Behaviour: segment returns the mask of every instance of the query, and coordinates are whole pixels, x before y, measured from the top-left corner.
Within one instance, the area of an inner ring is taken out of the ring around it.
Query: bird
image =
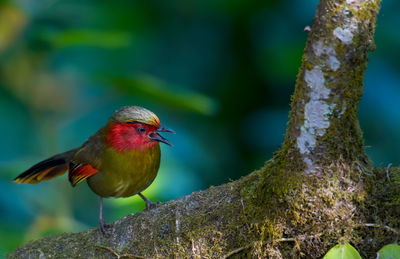
[[[61,175],[68,171],[68,179],[73,187],[86,179],[88,185],[92,191],[100,197],[99,214],[99,230],[106,235],[106,224],[103,217],[103,198],[112,197],[129,197],[137,194],[145,201],[146,209],[150,209],[154,204],[141,193],[153,182],[159,169],[161,157],[160,142],[172,146],[170,142],[159,133],[162,132],[175,133],[172,129],[162,126],[158,117],[151,111],[139,106],[124,106],[111,116],[105,126],[100,129],[86,140],[80,147],[55,155],[34,165],[16,177],[13,181],[19,184],[35,184]]]

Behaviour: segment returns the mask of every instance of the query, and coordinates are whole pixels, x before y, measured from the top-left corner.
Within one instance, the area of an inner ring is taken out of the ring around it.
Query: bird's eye
[[[136,127],[137,131],[142,134],[146,132],[146,129],[142,127]]]

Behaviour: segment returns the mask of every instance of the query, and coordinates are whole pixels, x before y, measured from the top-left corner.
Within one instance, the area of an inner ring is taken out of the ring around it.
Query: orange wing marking
[[[82,181],[87,178],[99,172],[98,170],[93,168],[91,165],[87,164],[84,165],[80,164],[72,164],[71,162],[69,172],[69,180],[72,186],[74,186]]]

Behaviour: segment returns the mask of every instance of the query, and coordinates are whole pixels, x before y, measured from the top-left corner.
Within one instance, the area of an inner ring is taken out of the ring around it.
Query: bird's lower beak
[[[166,127],[160,126],[157,130],[149,135],[150,138],[156,141],[158,141],[164,143],[168,145],[173,146],[167,139],[161,136],[158,132],[167,132],[175,134],[175,132],[171,129]]]

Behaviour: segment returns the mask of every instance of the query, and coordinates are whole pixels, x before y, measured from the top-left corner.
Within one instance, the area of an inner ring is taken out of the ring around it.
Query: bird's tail
[[[40,182],[45,180],[49,180],[57,176],[64,174],[68,169],[69,165],[69,161],[72,155],[74,154],[75,150],[71,150],[51,157],[36,164],[15,178],[14,181],[19,184],[23,183],[30,184],[36,184]]]

